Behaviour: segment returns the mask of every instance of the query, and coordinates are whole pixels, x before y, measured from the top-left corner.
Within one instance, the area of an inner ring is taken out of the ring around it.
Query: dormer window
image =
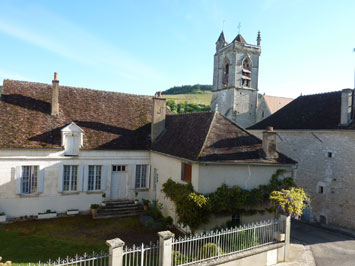
[[[251,87],[251,63],[248,57],[244,59],[242,65],[242,86],[247,87]]]
[[[65,127],[61,130],[62,134],[62,147],[63,145],[65,151],[63,155],[70,156],[78,156],[79,154],[79,150],[83,145],[83,135],[84,131],[78,126],[73,122],[72,123]]]

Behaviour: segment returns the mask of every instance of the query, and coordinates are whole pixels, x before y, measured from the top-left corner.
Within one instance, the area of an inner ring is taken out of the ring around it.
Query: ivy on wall
[[[253,214],[262,211],[275,211],[276,207],[270,207],[270,196],[273,191],[280,191],[283,189],[289,189],[296,186],[292,177],[280,178],[286,171],[279,168],[272,176],[269,185],[261,185],[257,188],[250,190],[243,189],[238,186],[229,187],[225,184],[221,185],[215,192],[204,195],[194,191],[191,183],[186,184],[182,184],[175,182],[169,178],[162,186],[162,190],[168,198],[174,202],[176,207],[176,211],[178,215],[178,222],[186,226],[188,225],[193,232],[202,224],[208,222],[209,218],[212,214],[218,215],[246,214]]]

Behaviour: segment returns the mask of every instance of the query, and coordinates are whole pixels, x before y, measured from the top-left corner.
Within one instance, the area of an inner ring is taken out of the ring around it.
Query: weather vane
[[[241,24],[239,21],[237,28],[238,28],[238,34],[240,34]]]
[[[222,21],[222,32],[224,29],[224,25],[226,20],[224,18]]]

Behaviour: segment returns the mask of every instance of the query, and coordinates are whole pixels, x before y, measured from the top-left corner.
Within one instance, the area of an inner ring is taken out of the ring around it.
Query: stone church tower
[[[256,123],[256,114],[258,90],[259,56],[261,52],[260,41],[260,32],[258,32],[257,41],[257,45],[247,44],[244,38],[239,34],[232,42],[228,44],[222,31],[216,43],[216,52],[214,56],[214,63],[213,86],[211,109],[221,113],[241,126],[246,128]]]

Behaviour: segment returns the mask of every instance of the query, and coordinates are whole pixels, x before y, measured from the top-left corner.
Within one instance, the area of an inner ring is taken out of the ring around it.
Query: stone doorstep
[[[243,258],[258,254],[271,250],[277,249],[282,247],[286,244],[282,243],[274,243],[276,244],[272,244],[265,246],[259,247],[249,250],[240,252],[240,253],[230,255],[226,255],[219,258],[216,258],[205,261],[192,264],[190,265],[196,265],[213,266],[218,265],[232,261],[238,260]]]

